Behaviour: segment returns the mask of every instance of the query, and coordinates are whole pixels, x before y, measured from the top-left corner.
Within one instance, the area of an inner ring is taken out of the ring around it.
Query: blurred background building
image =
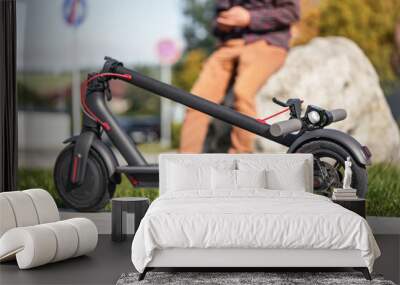
[[[108,55],[122,61],[129,67],[134,68],[152,77],[160,78],[160,71],[157,44],[164,39],[171,39],[179,49],[184,47],[182,32],[183,18],[180,0],[155,1],[140,1],[120,0],[116,1],[96,0],[34,0],[17,0],[18,37],[17,44],[19,126],[19,163],[21,167],[52,167],[55,157],[62,147],[62,140],[80,131],[79,118],[75,123],[73,118],[74,104],[72,98],[76,88],[74,76],[78,78],[78,94],[83,86],[87,73],[101,70],[104,56]],[[115,81],[111,85],[114,98],[110,107],[119,117],[123,126],[139,142],[157,142],[160,137],[160,99],[134,87]],[[179,112],[173,112],[179,121]]]

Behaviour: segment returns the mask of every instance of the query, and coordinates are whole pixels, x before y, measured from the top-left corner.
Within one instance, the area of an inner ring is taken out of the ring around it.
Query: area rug
[[[387,285],[395,285],[395,283],[383,279],[381,276],[373,275],[373,281],[366,280],[360,272],[320,272],[316,273],[310,272],[281,272],[277,273],[273,272],[148,272],[144,280],[138,282],[138,273],[132,273],[122,274],[116,285],[128,285],[141,284],[139,285],[152,284],[162,285],[165,284],[178,285],[188,284],[239,285],[253,284],[280,285],[314,284],[335,285],[356,285],[360,284]]]

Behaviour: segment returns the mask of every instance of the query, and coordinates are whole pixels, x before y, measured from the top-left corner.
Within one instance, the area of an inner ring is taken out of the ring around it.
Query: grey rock
[[[272,76],[260,91],[257,97],[258,115],[262,117],[280,110],[280,107],[272,103],[272,98],[276,97],[285,102],[289,98],[300,98],[304,100],[304,105],[312,104],[328,109],[343,108],[347,110],[348,116],[346,120],[333,124],[329,127],[341,130],[353,136],[362,144],[368,146],[373,155],[372,162],[400,162],[400,139],[399,128],[392,115],[380,85],[378,76],[370,61],[359,47],[355,43],[348,39],[340,37],[315,38],[309,44],[291,49],[284,65],[277,73]],[[257,138],[256,145],[260,152],[285,152],[286,148],[265,139]],[[287,115],[282,115],[269,121],[270,123],[287,119]]]

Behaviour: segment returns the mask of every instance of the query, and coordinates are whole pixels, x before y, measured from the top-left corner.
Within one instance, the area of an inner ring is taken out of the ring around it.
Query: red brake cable
[[[256,120],[261,123],[266,124],[266,121],[270,119],[286,112],[290,110],[290,108],[288,107],[278,112],[264,118],[258,119]]]
[[[133,77],[129,74],[125,74],[111,73],[98,73],[88,79],[87,82],[88,83],[93,80],[100,77],[117,77],[123,79],[131,80],[132,78]]]
[[[98,122],[105,130],[110,131],[111,129],[110,125],[107,122],[103,121],[94,114],[89,108],[86,103],[86,89],[85,92],[82,92],[81,97],[81,103],[83,112],[90,118],[96,122]],[[133,77],[129,74],[108,73],[98,73],[100,74],[96,74],[85,81],[85,86],[87,90],[87,87],[88,83],[97,78],[102,77],[116,77],[129,80]]]
[[[256,119],[257,121],[261,123],[266,124],[266,121],[277,116],[286,112],[290,110],[290,107],[287,107],[282,110],[271,115],[264,118],[258,119]],[[303,101],[305,100],[300,100],[301,103],[305,102]]]

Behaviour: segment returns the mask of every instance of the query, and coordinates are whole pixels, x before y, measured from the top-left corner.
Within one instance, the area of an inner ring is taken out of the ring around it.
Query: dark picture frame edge
[[[0,192],[7,191],[13,191],[17,190],[18,145],[17,103],[16,84],[16,0],[4,0],[0,2]]]

